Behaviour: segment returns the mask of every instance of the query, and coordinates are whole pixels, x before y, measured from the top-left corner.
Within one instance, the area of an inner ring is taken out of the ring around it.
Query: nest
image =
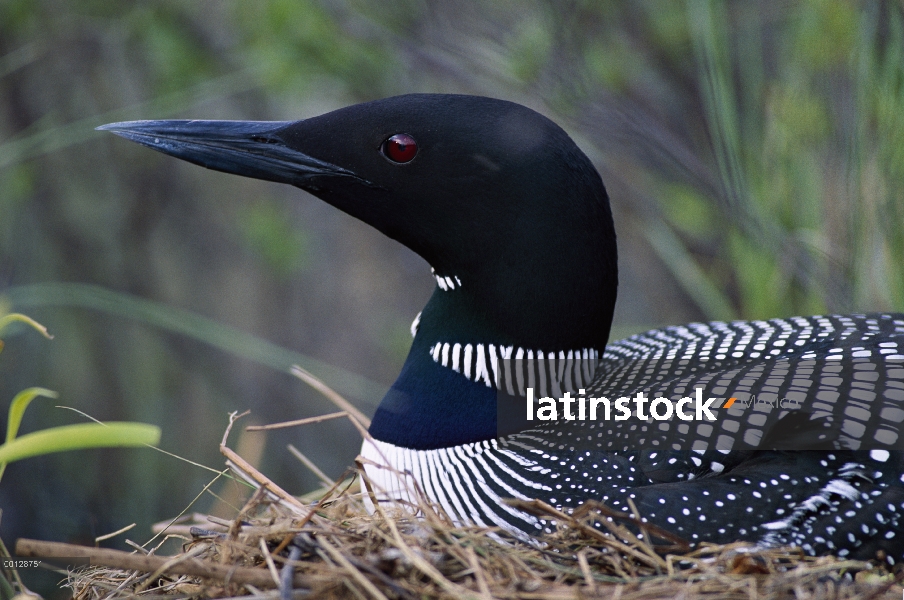
[[[306,501],[292,497],[226,447],[225,437],[221,449],[234,473],[258,489],[231,521],[197,514],[161,525],[161,533],[182,539],[182,551],[173,556],[157,556],[157,551],[138,548],[136,553],[21,540],[16,551],[21,556],[86,556],[93,566],[69,573],[68,584],[76,600],[113,600],[121,598],[364,598],[413,600],[427,598],[505,598],[546,599],[597,597],[628,599],[671,598],[900,598],[904,571],[890,572],[881,564],[830,557],[808,557],[795,548],[757,550],[744,543],[692,546],[670,533],[640,520],[640,515],[617,513],[600,504],[587,503],[568,515],[543,502],[512,502],[520,509],[557,523],[556,530],[538,543],[524,542],[499,529],[456,526],[441,508],[423,499],[416,505],[378,505],[372,514],[365,509],[364,497],[376,498],[360,462],[356,471]],[[361,415],[345,404],[342,411],[367,435]]]
[[[580,597],[645,598],[901,598],[893,575],[862,561],[806,557],[797,549],[748,550],[741,544],[702,547],[671,554],[645,540],[656,540],[656,533],[639,537],[632,532],[633,517],[608,515],[603,506],[590,506],[570,516],[540,502],[522,503],[519,507],[558,522],[557,532],[545,538],[542,546],[525,543],[495,529],[457,527],[435,506],[384,508],[368,515],[357,487],[347,480],[322,497],[306,516],[299,516],[297,509],[258,491],[232,522],[197,515],[168,527],[169,534],[185,536],[183,552],[145,570],[96,567],[70,574],[69,584],[76,600],[101,600],[130,597],[269,598],[321,598],[344,597],[388,599],[451,598],[522,598],[551,599]],[[609,524],[604,532],[592,526],[594,521]]]

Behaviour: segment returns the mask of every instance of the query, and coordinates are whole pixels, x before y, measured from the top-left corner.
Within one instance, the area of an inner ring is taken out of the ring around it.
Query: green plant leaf
[[[5,314],[7,315],[0,316],[0,333],[13,322],[21,322],[30,325],[48,339],[52,339],[54,337],[48,333],[46,327],[45,327],[36,321],[25,315],[17,313]]]
[[[27,458],[57,452],[81,449],[107,447],[131,447],[157,444],[160,439],[161,431],[159,427],[142,423],[128,422],[112,422],[103,424],[95,423],[86,423],[55,427],[27,434],[0,446],[0,462],[8,463]]]
[[[24,390],[16,395],[11,404],[9,411],[7,430],[5,442],[8,443],[15,439],[25,411],[27,407],[35,397],[40,396],[51,398],[57,398],[58,394],[53,391],[38,387],[34,387]],[[0,467],[0,475],[2,475],[2,467]]]

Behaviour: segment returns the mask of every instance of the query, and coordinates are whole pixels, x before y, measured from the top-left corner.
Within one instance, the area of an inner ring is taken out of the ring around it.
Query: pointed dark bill
[[[312,178],[328,176],[350,177],[365,185],[372,185],[351,171],[307,155],[286,146],[280,135],[281,130],[293,123],[286,122],[175,120],[149,120],[113,123],[97,127],[161,152],[213,170],[303,187],[308,187]]]

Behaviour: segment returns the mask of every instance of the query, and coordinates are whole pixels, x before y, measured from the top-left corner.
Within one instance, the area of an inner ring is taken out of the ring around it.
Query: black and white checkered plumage
[[[647,421],[555,421],[502,438],[432,450],[412,450],[380,442],[364,444],[364,456],[376,464],[390,464],[392,469],[371,468],[369,472],[388,497],[416,501],[417,489],[459,521],[500,527],[518,534],[547,532],[552,525],[503,504],[501,498],[540,499],[565,510],[590,499],[598,500],[629,513],[628,497],[646,518],[693,542],[748,540],[760,546],[799,545],[808,553],[873,558],[879,549],[890,564],[902,559],[900,533],[904,511],[904,459],[898,449],[904,410],[904,314],[802,317],[753,322],[699,323],[650,331],[608,345],[586,395],[633,396],[639,391],[676,400],[699,386],[705,395],[739,399],[716,422]],[[787,439],[812,431],[812,450],[757,450],[765,439],[769,447],[782,445],[782,424],[790,419]],[[792,420],[803,413],[804,422]]]

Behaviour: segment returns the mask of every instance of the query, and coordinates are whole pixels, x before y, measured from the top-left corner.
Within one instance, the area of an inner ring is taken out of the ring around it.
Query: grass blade
[[[0,446],[0,462],[7,463],[36,456],[57,452],[81,449],[107,447],[132,447],[159,444],[161,432],[159,427],[146,424],[130,422],[112,422],[107,424],[87,423],[55,427],[27,434]]]

